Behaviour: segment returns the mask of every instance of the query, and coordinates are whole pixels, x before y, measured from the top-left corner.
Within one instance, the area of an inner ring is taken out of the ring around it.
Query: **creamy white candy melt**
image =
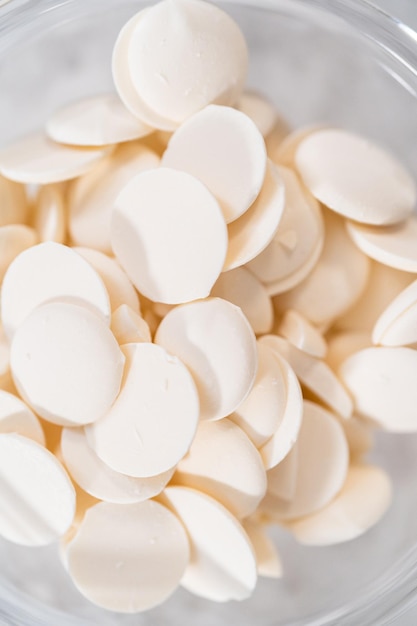
[[[242,113],[229,107],[210,105],[185,122],[172,136],[162,159],[162,166],[178,169],[193,175],[206,185],[220,203],[226,222],[231,222],[238,218],[253,204],[260,192],[265,178],[267,163],[266,147],[262,136],[250,118]]]
[[[220,419],[232,413],[247,396],[253,387],[258,367],[256,339],[248,321],[239,308],[220,298],[211,298],[176,307],[164,318],[157,330],[155,342],[183,361],[190,371],[196,383],[200,399],[200,419]]]
[[[115,94],[106,94],[85,99],[66,106],[55,113],[48,121],[46,125],[46,131],[50,138],[57,142],[77,146],[103,146],[138,139],[151,133],[153,129],[140,121],[131,114]]]
[[[179,463],[174,478],[174,483],[195,488],[215,498],[227,508],[238,518],[245,518],[255,511],[266,490],[266,475],[260,454],[248,437],[236,424],[226,418],[215,422],[204,421],[200,423],[194,440],[188,453]],[[213,458],[217,458],[217,462],[213,464]],[[233,457],[233,464],[229,461]]]
[[[82,257],[66,246],[52,242],[46,242],[27,249],[16,257],[7,270],[1,289],[1,317],[6,334],[11,339],[19,327],[27,317],[36,307],[53,300],[64,300],[68,302],[84,306],[97,314],[108,324],[110,317],[110,307],[109,296],[104,284],[97,272]]]
[[[359,136],[337,129],[323,129],[309,135],[299,144],[295,157],[296,166],[306,185],[317,199],[330,208],[343,216],[365,224],[385,225],[400,222],[410,215],[416,202],[417,194],[415,183],[409,174],[397,160],[378,146]]]
[[[0,508],[0,535],[8,540],[21,545],[32,546],[40,546],[52,543],[65,534],[72,522],[75,512],[75,493],[71,482],[63,467],[51,453],[38,443],[28,438],[12,433],[0,434],[0,479],[2,486],[2,496]]]
[[[123,189],[117,198],[112,217],[111,236],[113,250],[118,260],[138,290],[153,301],[175,304],[206,297],[216,281],[223,267],[227,248],[227,230],[218,203],[203,184],[189,174],[166,168],[161,168],[137,175]]]
[[[190,373],[180,360],[159,346],[148,343],[125,344],[122,349],[126,359],[126,369],[121,391],[115,403],[100,420],[86,428],[87,440],[99,457],[114,470],[135,477],[150,477],[166,472],[179,462],[189,449],[195,434],[199,417],[199,401],[196,387]]]
[[[240,29],[228,15],[213,5],[197,0],[178,0],[174,3],[168,1],[160,2],[143,13],[130,34],[125,59],[133,88],[147,107],[158,115],[177,124],[184,122],[191,115],[213,102],[230,105],[235,103],[242,90],[247,70],[247,46]]]
[[[90,508],[86,513],[75,536],[69,543],[66,549],[68,571],[76,587],[88,598],[98,605],[106,609],[126,613],[134,613],[148,609],[162,602],[169,597],[178,585],[189,559],[189,542],[182,524],[166,507],[152,500],[138,503],[120,505],[102,502]]]
[[[22,396],[39,415],[56,424],[73,426],[93,422],[104,415],[110,408],[120,389],[124,364],[124,357],[114,337],[108,327],[100,317],[86,308],[64,302],[53,302],[36,308],[24,321],[15,334],[11,347],[10,364],[14,381]]]

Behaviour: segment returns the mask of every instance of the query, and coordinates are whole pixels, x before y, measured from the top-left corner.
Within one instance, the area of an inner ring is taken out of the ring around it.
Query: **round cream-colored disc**
[[[122,304],[113,312],[111,322],[111,329],[120,346],[121,345],[131,343],[150,342],[152,341],[151,334],[149,327],[145,320],[126,304]]]
[[[131,82],[136,92],[149,109],[159,116],[179,124],[210,103],[233,105],[241,93],[247,72],[248,56],[246,42],[236,22],[227,14],[214,5],[193,0],[178,0],[174,3],[167,1],[158,3],[144,12],[129,35],[126,60]]]
[[[194,488],[211,496],[220,502],[238,518],[245,518],[254,512],[266,491],[266,473],[259,453],[244,431],[231,421],[227,418],[214,422],[201,422],[188,454],[179,463],[173,480],[175,484],[183,485]]]
[[[290,451],[278,464],[267,471],[267,493],[271,494],[279,499],[290,502],[295,497],[297,482],[298,460],[298,446],[294,445]]]
[[[71,482],[63,467],[51,453],[38,443],[20,435],[8,433],[0,435],[0,478],[2,486],[2,494],[0,506],[0,536],[17,544],[28,546],[40,546],[52,543],[65,534],[71,525],[75,511],[75,493]]]
[[[283,417],[287,401],[287,388],[286,379],[279,362],[273,350],[258,341],[257,345],[258,355],[258,372],[252,389],[248,396],[230,416],[230,419],[243,429],[258,449],[269,440],[276,431]]]
[[[417,432],[417,387],[415,383],[415,379],[417,368],[417,351],[403,347],[375,347],[365,349],[350,356],[341,365],[339,369],[339,375],[342,381],[354,399],[356,410],[359,414],[373,420],[388,431],[397,432]]]
[[[273,309],[272,302],[261,282],[249,271],[245,267],[240,267],[235,269],[221,274],[215,284],[210,295],[214,297],[219,297],[229,301],[240,307],[247,318],[256,334],[263,334],[271,331],[273,323]]]
[[[383,264],[402,271],[417,273],[417,216],[413,215],[402,223],[391,226],[377,228],[348,222],[347,227],[348,232],[357,247],[364,253],[371,258]]]
[[[109,296],[111,309],[112,312],[122,305],[126,305],[136,312],[140,313],[140,305],[137,293],[125,272],[114,259],[99,251],[91,248],[77,247],[72,249],[79,254],[89,263],[101,278],[107,290]]]
[[[250,596],[255,587],[257,579],[257,563],[253,548],[245,531],[232,514],[213,498],[196,490],[184,487],[170,486],[163,491],[163,501],[181,518],[190,540],[191,558],[180,584],[193,594],[215,601],[242,600]]]
[[[152,500],[133,504],[115,504],[102,502],[88,509],[75,535],[66,548],[68,570],[73,582],[80,592],[92,602],[106,609],[123,613],[136,613],[147,610],[161,603],[171,595],[178,585],[189,560],[189,542],[180,520],[164,506]]]
[[[374,446],[375,440],[374,434],[375,428],[375,424],[357,415],[353,415],[350,420],[344,421],[342,425],[344,429],[348,444],[351,462],[356,462],[362,459],[367,453],[371,451]]]
[[[119,391],[123,372],[124,358],[114,337],[109,329],[99,316],[83,307],[62,302],[53,302],[36,308],[24,321],[16,332],[11,346],[10,365],[15,383],[22,396],[37,413],[46,419],[59,425],[79,425],[95,421],[109,410]]]
[[[265,335],[259,341],[269,346],[285,359],[293,369],[301,383],[309,389],[327,405],[342,417],[347,418],[351,416],[353,409],[353,402],[346,390],[337,377],[326,363],[302,351],[283,338],[273,335]]]
[[[199,404],[197,391],[190,373],[179,359],[169,354],[162,347],[148,343],[136,343],[123,345],[123,351],[126,357],[126,371],[121,391],[113,406],[102,419],[86,427],[87,438],[90,445],[101,459],[114,470],[135,477],[146,477],[158,475],[170,469],[179,462],[189,449],[195,434],[199,417]]]
[[[247,115],[253,121],[264,138],[265,138],[273,131],[278,119],[277,113],[272,103],[268,101],[266,97],[254,91],[245,91],[240,97],[237,103],[238,110]]]
[[[257,562],[258,575],[269,578],[281,578],[283,574],[283,567],[276,546],[266,533],[264,526],[249,519],[244,521],[243,526],[249,538],[254,549]]]
[[[15,433],[32,439],[41,445],[45,445],[45,438],[42,427],[39,420],[24,402],[14,395],[6,391],[0,390],[0,433]]]
[[[23,223],[26,221],[28,210],[28,204],[24,186],[22,185],[7,179],[0,175],[0,226]]]
[[[302,141],[297,150],[295,160],[296,166],[306,185],[317,199],[330,208],[343,216],[362,223],[379,225],[397,223],[409,216],[413,210],[417,197],[415,184],[411,176],[393,156],[368,140],[352,133],[337,129],[323,129],[309,135]]]
[[[339,330],[350,331],[364,331],[371,333],[374,326],[378,318],[394,299],[409,285],[416,279],[415,274],[403,272],[371,260],[370,273],[367,286],[365,291],[357,302],[342,316],[337,319],[335,323],[335,328]]]
[[[264,184],[260,193],[253,205],[243,215],[228,226],[229,245],[224,270],[230,270],[249,262],[264,250],[274,237],[281,221],[285,205],[285,190],[283,182],[277,168],[268,160]]]
[[[392,490],[390,478],[383,469],[374,466],[358,464],[350,467],[344,487],[333,501],[321,510],[300,520],[293,522],[287,526],[299,542],[305,545],[312,545],[316,546],[331,545],[351,540],[360,536],[379,521],[385,513],[391,502]]]
[[[132,178],[142,171],[157,168],[160,160],[156,153],[147,147],[136,142],[132,142],[118,147],[109,157],[104,160],[90,172],[73,182],[69,191],[69,229],[72,241],[75,245],[94,248],[108,254],[112,254],[110,226],[111,222],[111,217],[117,196]]]
[[[112,73],[114,82],[119,96],[128,110],[139,120],[147,125],[163,131],[172,131],[177,127],[176,123],[159,115],[154,111],[141,99],[140,95],[136,90],[132,82],[128,61],[129,46],[131,39],[136,27],[143,18],[148,9],[145,8],[134,16],[124,25],[119,34],[113,49],[112,62]]]
[[[69,145],[82,146],[104,146],[141,138],[151,133],[153,129],[140,121],[131,114],[114,93],[87,98],[68,105],[58,111],[47,121],[46,132],[52,140]]]
[[[41,187],[37,196],[34,212],[33,221],[33,226],[38,234],[40,242],[51,241],[59,243],[65,243],[66,239],[66,213],[64,205],[64,194],[61,185],[57,184],[45,185]]]
[[[274,305],[277,311],[282,312],[288,309],[295,309],[306,317],[309,321],[318,326],[331,323],[351,307],[359,298],[367,286],[370,266],[369,259],[354,246],[346,233],[344,222],[341,218],[327,211],[325,215],[325,225],[326,235],[323,249],[320,258],[311,273],[298,285],[294,289],[275,298]]]
[[[298,452],[295,495],[291,501],[284,501],[269,492],[261,508],[266,504],[266,511],[270,510],[276,519],[287,520],[299,518],[319,510],[331,501],[341,489],[346,479],[349,463],[349,450],[344,432],[336,417],[318,405],[308,401],[304,401],[304,411],[302,424],[297,442]]]
[[[286,399],[284,411],[276,429],[271,438],[263,444],[260,450],[264,465],[267,470],[271,469],[279,463],[288,455],[295,445],[301,425],[303,412],[303,398],[299,382],[293,370],[285,359],[276,352],[275,356],[281,368],[285,383],[286,391]]]
[[[278,170],[284,182],[285,190],[285,206],[279,226],[271,242],[258,256],[248,263],[248,268],[265,284],[270,286],[269,293],[274,294],[288,290],[303,279],[312,268],[310,258],[315,265],[322,249],[324,240],[324,229],[323,220],[318,203],[303,190],[295,174],[286,168],[279,167]]]
[[[174,133],[162,158],[162,166],[182,170],[196,177],[213,193],[220,205],[227,223],[237,219],[251,206],[258,196],[264,183],[267,164],[266,147],[262,136],[251,119],[239,111],[228,107],[211,105],[198,113],[188,120]]]
[[[162,474],[148,478],[133,478],[114,471],[102,461],[88,444],[84,430],[80,428],[63,428],[61,443],[61,450],[63,461],[74,481],[85,491],[96,498],[104,501],[124,504],[144,501],[160,493],[175,472],[173,468]]]
[[[326,341],[318,329],[311,324],[303,315],[296,311],[289,309],[285,313],[278,327],[278,334],[282,336],[295,346],[304,352],[318,358],[322,358],[326,357],[327,347]]]
[[[257,350],[255,336],[249,322],[238,307],[220,298],[211,298],[206,300],[191,303],[174,308],[162,321],[155,336],[155,342],[163,346],[167,351],[181,359],[189,369],[197,385],[200,399],[200,419],[220,419],[232,413],[247,397],[253,386],[257,372]]]
[[[128,183],[117,198],[112,217],[111,236],[113,250],[118,260],[138,290],[151,300],[173,304],[185,302],[208,296],[223,267],[227,248],[227,231],[219,205],[203,184],[189,174],[166,168],[140,173]]]
[[[396,297],[377,320],[373,330],[372,337],[373,343],[387,346],[391,346],[412,344],[417,342],[417,281],[414,281],[403,291]]]
[[[33,228],[20,224],[12,224],[8,225],[0,226],[0,285],[10,264],[20,253],[36,244],[38,240],[37,234]]]
[[[42,133],[37,133],[25,137],[0,151],[0,174],[12,180],[28,184],[47,184],[72,179],[85,173],[109,152],[109,148],[102,148],[98,149],[69,147],[52,141]]]
[[[4,278],[1,293],[1,315],[4,329],[8,337],[12,338],[15,332],[25,319],[37,306],[52,300],[62,299],[89,308],[101,316],[106,322],[110,322],[110,305],[108,293],[102,280],[93,268],[78,254],[66,246],[52,242],[46,242],[27,249],[16,258],[9,267]]]

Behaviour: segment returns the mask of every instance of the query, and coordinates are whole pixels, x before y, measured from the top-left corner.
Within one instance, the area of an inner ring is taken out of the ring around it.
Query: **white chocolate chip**
[[[227,231],[220,208],[215,199],[199,181],[188,174],[170,169],[161,168],[140,174],[131,180],[118,196],[112,218],[112,245],[115,255],[137,289],[147,297],[155,301],[176,304],[208,296],[223,267],[227,246]]]
[[[246,43],[238,26],[227,14],[212,4],[191,0],[178,0],[174,3],[167,1],[161,2],[146,10],[135,24],[129,36],[126,58],[119,60],[126,63],[133,88],[148,108],[159,116],[179,124],[212,102],[229,105],[233,105],[241,93],[247,70],[247,50]]]
[[[195,435],[199,414],[199,405],[197,391],[191,375],[179,359],[172,356],[159,346],[148,343],[127,344],[122,348],[126,358],[126,370],[121,392],[110,410],[99,420],[85,429],[89,444],[101,459],[114,470],[135,477],[146,477],[158,475],[171,469],[187,452]]]
[[[275,355],[280,365],[284,377],[286,389],[286,400],[284,412],[281,418],[277,428],[271,438],[259,449],[266,469],[268,470],[274,467],[284,459],[290,452],[293,448],[297,440],[301,426],[303,411],[303,400],[300,385],[294,372],[286,360],[277,353]]]
[[[72,179],[87,172],[109,152],[108,148],[95,149],[70,147],[53,142],[40,132],[19,140],[7,147],[0,150],[0,173],[11,180],[28,184],[48,184]]]
[[[282,312],[288,309],[294,309],[305,315],[307,319],[317,326],[331,323],[339,316],[349,309],[359,298],[364,291],[368,282],[370,262],[368,258],[355,247],[346,232],[343,220],[330,212],[326,212],[325,217],[325,224],[326,236],[324,246],[320,257],[314,268],[304,281],[288,292],[276,297],[274,303],[276,310]]]
[[[0,535],[12,542],[27,546],[40,546],[52,543],[65,534],[72,522],[75,511],[75,493],[71,481],[62,466],[52,454],[38,443],[20,435],[8,433],[0,435],[0,477],[2,485],[2,496],[0,510]]]
[[[347,476],[349,461],[349,451],[344,431],[335,416],[312,402],[305,401],[303,420],[297,443],[297,461],[296,484],[294,496],[290,501],[280,500],[269,491],[260,509],[280,520],[290,520],[305,516],[321,509],[333,499],[343,486]]]
[[[184,525],[190,540],[191,552],[190,562],[181,581],[181,585],[196,595],[216,601],[223,602],[230,600],[242,600],[250,596],[255,587],[257,579],[257,564],[253,548],[245,531],[232,514],[214,499],[196,490],[184,487],[170,486],[164,490],[163,500],[180,518]]]
[[[281,578],[283,574],[283,567],[276,547],[274,543],[267,534],[264,526],[248,519],[244,521],[243,526],[251,542],[254,549],[257,562],[258,572],[259,576],[270,578]]]
[[[189,543],[182,524],[167,508],[152,500],[133,504],[115,504],[103,502],[95,505],[88,509],[75,535],[66,548],[68,571],[75,585],[84,596],[97,605],[107,609],[124,613],[137,613],[151,608],[161,603],[171,595],[179,583],[189,559]]]
[[[189,369],[195,380],[200,398],[200,419],[219,419],[232,413],[245,399],[253,387],[258,367],[256,341],[252,328],[240,309],[232,304],[219,298],[212,298],[176,307],[162,320],[155,337],[155,342],[182,360]]]
[[[406,272],[410,272],[417,273],[417,248],[416,244],[417,234],[417,216],[413,215],[406,220],[393,226],[377,227],[366,226],[350,222],[346,223],[348,232],[356,246],[365,254],[371,258],[385,265]]]
[[[364,416],[373,420],[386,430],[394,432],[417,432],[417,387],[415,383],[415,376],[417,369],[417,351],[403,347],[394,348],[384,347],[374,347],[361,350],[347,358],[340,366],[339,373],[342,381],[353,397],[357,412]]]
[[[271,133],[272,133],[278,120],[278,116],[273,104],[260,94],[254,91],[245,91],[238,100],[237,108],[251,119],[255,124],[265,139]]]
[[[296,165],[306,185],[317,199],[330,208],[343,216],[362,223],[380,225],[400,222],[410,215],[416,202],[416,187],[410,175],[395,158],[378,146],[363,138],[343,130],[331,129],[323,129],[315,132],[307,136],[298,147],[295,159]]]
[[[394,299],[377,320],[372,333],[372,340],[374,344],[381,344],[387,346],[398,346],[412,344],[417,342],[417,281],[414,281]]]
[[[119,344],[120,345],[131,343],[148,342],[152,341],[150,330],[146,321],[126,304],[122,304],[112,313],[111,325],[111,329]]]
[[[283,418],[287,402],[287,382],[279,361],[274,352],[268,346],[258,342],[257,346],[258,354],[258,372],[252,389],[248,396],[230,416],[230,419],[244,430],[256,447],[260,448],[274,435]]]
[[[159,494],[171,478],[174,472],[174,468],[162,474],[148,478],[134,478],[114,471],[102,461],[88,444],[84,430],[80,428],[64,428],[62,433],[61,450],[63,461],[74,481],[84,490],[95,498],[109,502],[125,504],[144,501]]]
[[[111,241],[111,217],[117,196],[127,183],[136,175],[142,171],[159,167],[159,158],[155,152],[137,142],[132,142],[120,146],[107,158],[102,161],[91,171],[72,183],[69,190],[69,229],[73,243],[79,246],[94,248],[108,254],[112,254]]]
[[[59,425],[78,425],[92,422],[103,416],[110,408],[119,391],[123,372],[124,358],[112,333],[100,317],[83,307],[62,302],[53,302],[36,308],[24,321],[16,332],[11,346],[10,365],[15,383],[22,396],[39,415]]]
[[[280,499],[289,502],[293,500],[295,496],[297,483],[298,459],[298,446],[296,444],[286,456],[274,467],[267,471],[267,492]]]
[[[240,307],[247,318],[256,334],[262,334],[270,332],[272,328],[274,316],[272,302],[261,282],[249,271],[245,267],[240,267],[233,270],[221,273],[211,292],[211,296],[225,299]]]
[[[108,94],[84,99],[66,106],[55,113],[48,121],[46,125],[46,132],[52,140],[69,145],[78,146],[102,146],[139,139],[151,133],[153,129],[140,121],[131,114],[115,94]]]
[[[271,242],[261,253],[248,263],[248,267],[266,286],[269,294],[274,295],[290,289],[303,280],[317,262],[322,250],[324,241],[324,225],[320,209],[317,202],[305,192],[294,173],[288,169],[280,167],[278,170],[283,180],[285,188],[285,206],[282,217],[277,230]]]
[[[90,264],[101,278],[105,286],[109,296],[111,309],[112,312],[123,305],[128,305],[135,313],[140,313],[140,305],[138,296],[134,288],[127,275],[114,259],[99,251],[94,249],[81,247],[76,247],[72,249],[79,254]]]
[[[235,424],[226,418],[215,422],[201,422],[199,426],[194,440],[188,453],[179,463],[173,480],[175,484],[191,487],[210,495],[221,503],[238,518],[245,518],[254,512],[266,491],[266,473],[259,453],[246,434]],[[213,459],[217,460],[214,464]]]
[[[289,309],[285,313],[283,318],[279,324],[277,334],[282,336],[299,349],[317,358],[323,358],[326,356],[327,348],[326,342],[322,335],[303,315],[296,311]]]
[[[346,419],[351,416],[353,409],[352,399],[334,373],[326,363],[300,350],[281,337],[273,335],[265,335],[259,340],[269,346],[284,358],[294,370],[301,383],[309,389],[328,406],[334,410],[341,416]]]
[[[368,465],[352,465],[349,470],[345,484],[342,490],[333,501],[320,511],[301,520],[291,523],[288,527],[300,543],[315,546],[332,545],[351,540],[361,535],[378,522],[385,513],[391,501],[392,486],[388,475],[380,468]]]
[[[172,136],[162,159],[162,166],[186,171],[200,180],[213,193],[220,205],[227,223],[232,222],[246,212],[259,195],[265,179],[267,163],[266,147],[262,136],[251,119],[239,111],[224,106],[210,105],[184,123]]]
[[[269,244],[277,231],[282,218],[285,205],[285,190],[283,181],[276,167],[268,160],[266,175],[261,192],[247,212],[228,226],[229,245],[224,270],[230,270],[249,262],[262,252]]]
[[[102,280],[93,268],[78,254],[66,246],[52,242],[46,242],[27,249],[14,259],[7,271],[4,278],[1,291],[1,313],[4,330],[10,339],[28,315],[38,306],[52,300],[62,299],[89,308],[98,314],[105,322],[110,322],[110,306],[108,293]]]
[[[45,438],[42,427],[39,420],[26,404],[13,394],[6,391],[0,390],[0,433],[15,433],[31,439],[35,441],[41,445],[45,445]]]

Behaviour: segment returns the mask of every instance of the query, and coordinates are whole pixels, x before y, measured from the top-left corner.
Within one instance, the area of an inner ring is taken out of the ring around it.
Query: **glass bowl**
[[[145,614],[133,616],[116,615],[96,608],[79,596],[59,562],[56,546],[31,550],[0,541],[0,623],[9,626],[134,626],[168,624],[203,626],[238,624],[242,626],[363,625],[391,623],[417,602],[417,488],[417,436],[379,435],[373,458],[389,471],[394,483],[394,501],[383,521],[360,539],[335,547],[309,548],[299,546],[285,531],[276,528],[274,535],[284,562],[285,577],[279,581],[261,579],[252,598],[242,603],[214,604],[197,598],[180,589],[166,604]],[[363,133],[389,147],[417,175],[417,33],[361,0],[230,0],[221,4],[240,23],[249,43],[251,55],[249,85],[266,93],[275,103],[280,112],[294,127],[315,122],[333,123]],[[83,96],[112,90],[110,63],[112,47],[120,27],[147,2],[133,0],[14,0],[0,8],[0,145],[43,124],[48,115],[60,105]]]

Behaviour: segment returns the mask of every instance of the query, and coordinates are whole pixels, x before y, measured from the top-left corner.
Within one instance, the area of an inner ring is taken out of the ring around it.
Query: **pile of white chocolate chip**
[[[144,611],[164,601],[180,585],[199,596],[217,601],[248,598],[259,576],[281,577],[281,561],[266,529],[269,524],[281,524],[302,544],[327,545],[354,539],[380,520],[390,503],[391,485],[386,472],[364,460],[376,429],[407,433],[417,431],[417,228],[415,183],[395,158],[366,139],[341,129],[316,126],[290,132],[271,104],[260,94],[243,91],[248,61],[246,42],[234,21],[216,6],[197,0],[165,0],[136,14],[123,28],[114,47],[113,72],[117,93],[83,100],[57,112],[40,132],[0,150],[0,270],[1,292],[0,361],[0,536],[19,545],[39,546],[57,542],[64,567],[80,592],[100,607],[126,613]]]

